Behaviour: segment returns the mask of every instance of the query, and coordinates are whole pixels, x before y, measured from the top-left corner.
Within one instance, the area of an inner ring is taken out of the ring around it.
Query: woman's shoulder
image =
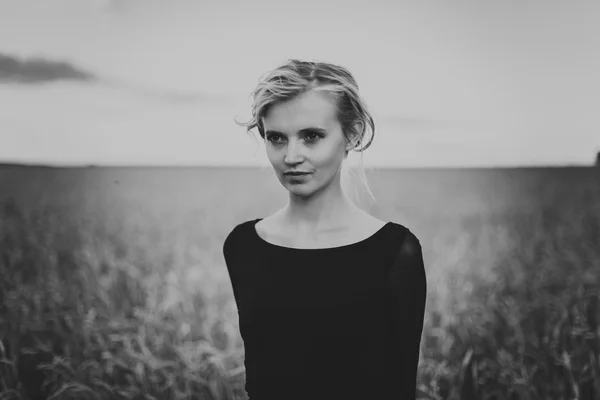
[[[404,285],[408,283],[413,284],[412,289],[416,289],[419,287],[422,293],[426,293],[426,275],[422,247],[419,239],[407,226],[397,223],[392,223],[397,230],[397,234],[391,235],[392,240],[390,242],[392,254],[395,254],[390,273],[390,282],[392,283],[390,287],[401,292],[405,291]]]
[[[224,248],[230,248],[237,244],[246,242],[243,237],[249,234],[249,230],[258,219],[249,219],[238,223],[229,228],[224,241]]]
[[[405,224],[391,220],[380,219],[364,211],[359,218],[357,218],[355,226],[359,227],[357,236],[368,237],[372,237],[376,236],[381,240],[385,240],[387,245],[391,246],[392,250],[405,255],[420,255],[420,242],[416,235]],[[377,235],[382,232],[381,236]]]
[[[421,254],[421,245],[420,241],[413,231],[407,226],[399,222],[389,221],[390,228],[394,233],[390,236],[391,240],[389,242],[390,246],[397,250],[398,254],[408,256],[417,256]]]
[[[244,220],[233,225],[229,227],[229,235],[234,234],[249,227],[252,224],[257,223],[255,222],[259,220],[262,218],[256,218],[254,219]]]

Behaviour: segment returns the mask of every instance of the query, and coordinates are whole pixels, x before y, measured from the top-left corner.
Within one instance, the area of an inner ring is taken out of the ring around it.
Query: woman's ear
[[[354,129],[357,134],[361,137],[364,135],[365,125],[363,121],[359,121],[354,124]]]
[[[354,139],[353,139],[349,141],[348,142],[346,146],[346,154],[352,149],[356,147],[356,143],[357,141],[355,137]]]
[[[359,144],[360,144],[363,134],[362,130],[358,129],[362,125],[356,124],[355,123],[354,128],[355,128],[351,138],[348,142],[346,147],[346,151],[349,151],[354,148]]]

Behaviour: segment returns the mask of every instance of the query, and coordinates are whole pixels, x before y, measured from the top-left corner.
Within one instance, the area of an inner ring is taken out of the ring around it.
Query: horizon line
[[[91,169],[114,168],[181,169],[191,169],[195,168],[214,169],[271,169],[272,167],[267,165],[247,164],[106,164],[86,163],[68,164],[46,163],[8,162],[0,161],[0,168],[35,168],[58,169]],[[539,169],[562,168],[575,168],[600,167],[598,164],[570,163],[565,163],[561,164],[526,164],[504,165],[466,165],[462,166],[450,165],[411,166],[407,165],[388,165],[364,166],[365,171],[374,170],[448,170],[503,169]]]

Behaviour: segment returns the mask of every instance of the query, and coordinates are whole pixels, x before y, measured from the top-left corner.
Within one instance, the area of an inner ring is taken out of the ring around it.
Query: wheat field
[[[285,205],[286,192],[269,170],[224,168],[87,168],[71,169],[3,166],[0,173],[0,399],[244,399],[243,342],[240,337],[236,308],[221,249],[227,233],[238,223],[270,214]],[[428,281],[428,294],[418,379],[418,399],[592,400],[600,398],[600,168],[569,168],[410,170],[367,171],[367,178],[378,203],[365,206],[366,211],[381,219],[406,225],[421,241]]]

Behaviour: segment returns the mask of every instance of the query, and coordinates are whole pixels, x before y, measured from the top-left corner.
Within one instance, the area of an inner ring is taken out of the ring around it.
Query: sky
[[[264,144],[256,131],[253,138],[233,121],[250,119],[251,92],[261,76],[293,57],[341,64],[351,71],[376,121],[374,143],[361,155],[365,167],[495,167],[499,166],[592,165],[600,146],[600,1],[507,0],[320,1],[145,0],[0,0],[0,162],[42,163],[56,165],[269,165]],[[361,156],[352,152],[348,160],[355,165]]]

